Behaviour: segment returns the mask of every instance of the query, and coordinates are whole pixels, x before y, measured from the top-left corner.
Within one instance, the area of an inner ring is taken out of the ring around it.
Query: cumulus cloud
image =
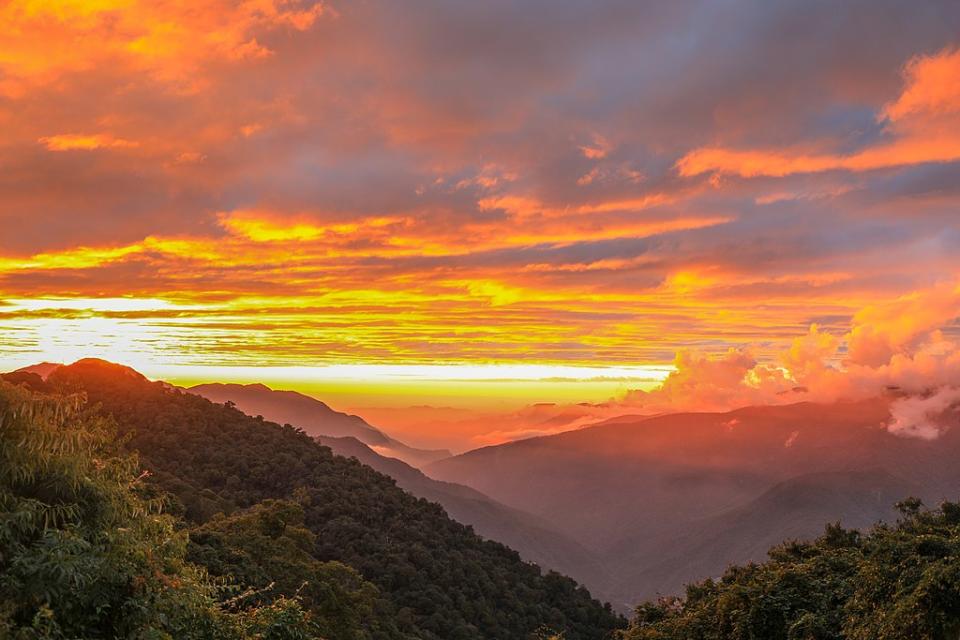
[[[953,285],[942,285],[928,290],[915,292],[886,303],[872,305],[858,312],[853,319],[853,327],[848,337],[848,356],[851,363],[876,367],[889,363],[894,355],[908,355],[918,349],[922,344],[940,340],[935,332],[957,317],[960,306],[960,287]]]
[[[897,400],[890,405],[891,418],[887,427],[890,432],[896,435],[935,441],[948,426],[948,411],[956,408],[960,401],[960,387],[943,387],[928,395],[914,396]]]
[[[907,396],[893,403],[890,431],[898,435],[934,439],[942,430],[936,418],[960,398],[960,344],[944,332],[960,315],[960,289],[955,285],[942,285],[867,307],[855,314],[846,333],[833,335],[812,324],[807,334],[798,337],[772,361],[760,362],[747,350],[731,349],[717,356],[682,350],[675,359],[675,368],[657,390],[631,392],[623,404],[650,412],[689,410],[719,410],[755,404],[777,404],[804,400],[829,401],[877,396],[892,389]]]

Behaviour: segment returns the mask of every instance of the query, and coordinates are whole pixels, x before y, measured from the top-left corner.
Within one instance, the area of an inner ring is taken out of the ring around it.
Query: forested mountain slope
[[[218,511],[230,512],[272,499],[292,499],[303,508],[303,527],[316,537],[312,555],[317,561],[339,561],[353,568],[380,590],[378,609],[391,622],[376,630],[375,638],[416,638],[426,640],[518,640],[546,627],[564,632],[566,640],[606,639],[623,621],[571,580],[522,561],[517,553],[498,543],[483,540],[470,529],[450,519],[439,505],[415,498],[397,487],[393,480],[353,460],[337,456],[299,430],[252,418],[235,409],[147,380],[131,369],[95,360],[85,360],[53,371],[46,384],[50,387],[86,392],[91,408],[114,419],[129,448],[140,453],[143,466],[154,474],[154,483],[177,497],[188,520],[205,523]]]
[[[572,577],[584,584],[596,595],[606,597],[601,586],[609,583],[609,579],[597,558],[578,543],[554,530],[548,523],[525,512],[508,507],[471,488],[458,484],[435,480],[400,460],[382,456],[354,438],[317,437],[318,441],[329,447],[338,455],[357,458],[360,462],[396,480],[398,486],[418,497],[440,504],[455,521],[472,526],[483,537],[500,542],[518,551],[523,558]]]
[[[0,379],[0,638],[12,640],[42,640],[135,638],[173,640],[361,640],[360,628],[338,618],[316,617],[304,610],[297,598],[272,597],[255,602],[240,601],[186,559],[187,535],[182,522],[161,512],[160,503],[143,482],[135,458],[119,451],[108,421],[100,416],[79,414],[80,398],[37,395]],[[335,569],[362,583],[354,571],[335,563],[320,563],[321,570]],[[334,625],[353,635],[328,636]],[[337,587],[330,580],[323,580],[324,586]]]

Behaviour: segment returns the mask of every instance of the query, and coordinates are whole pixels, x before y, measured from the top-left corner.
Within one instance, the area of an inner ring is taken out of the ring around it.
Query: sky
[[[901,381],[887,368],[898,356],[947,358],[956,329],[960,223],[960,4],[950,1],[751,2],[746,0],[637,2],[633,0],[418,1],[174,0],[10,0],[0,10],[0,368],[98,355],[177,382],[259,380],[331,397],[341,405],[381,411],[417,404],[513,411],[535,402],[707,406],[773,397],[798,385],[815,389],[814,372],[842,372],[844,392]],[[953,370],[939,368],[936,384],[953,383]]]

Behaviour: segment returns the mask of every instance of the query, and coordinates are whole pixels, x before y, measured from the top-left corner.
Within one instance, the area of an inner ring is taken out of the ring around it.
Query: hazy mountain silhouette
[[[754,500],[719,515],[688,523],[680,533],[656,541],[656,551],[651,552],[648,545],[635,545],[640,557],[632,557],[624,544],[621,548],[623,563],[614,592],[622,595],[635,593],[643,598],[682,593],[683,588],[693,577],[719,577],[729,565],[763,561],[769,549],[785,540],[810,540],[822,534],[825,523],[841,521],[845,527],[863,529],[882,521],[893,522],[897,515],[894,505],[899,501],[920,491],[919,487],[878,469],[863,471],[831,472],[804,475],[779,483]]]
[[[784,540],[815,537],[828,521],[859,528],[896,517],[891,505],[908,496],[918,496],[931,504],[960,495],[960,429],[949,429],[935,441],[896,436],[888,431],[890,398],[828,404],[805,403],[744,408],[735,411],[620,417],[587,428],[480,449],[427,464],[424,473],[397,458],[419,452],[390,438],[358,417],[336,412],[323,403],[298,393],[274,391],[262,385],[203,385],[191,391],[216,402],[231,401],[247,413],[299,426],[340,455],[352,457],[393,479],[410,494],[441,504],[454,519],[472,526],[482,536],[509,544],[528,560],[570,574],[623,609],[645,598],[680,592],[684,583],[721,574],[729,564],[762,560],[768,548]],[[38,384],[57,367],[31,367],[3,376],[10,380]],[[135,370],[117,366],[111,375],[146,381]]]
[[[232,384],[212,383],[193,386],[189,391],[218,403],[231,402],[243,412],[253,416],[262,415],[265,419],[282,424],[288,423],[301,429],[311,436],[353,437],[385,456],[397,458],[417,467],[450,456],[450,452],[446,450],[427,450],[411,447],[391,437],[359,417],[336,411],[317,399],[294,391],[274,390],[262,384]]]
[[[858,527],[890,514],[889,505],[913,493],[932,503],[960,494],[960,471],[956,462],[960,446],[960,430],[952,429],[935,441],[902,438],[887,432],[889,400],[884,398],[859,402],[753,407],[722,413],[683,413],[612,422],[565,433],[480,449],[428,465],[425,470],[431,477],[472,486],[502,503],[537,515],[602,557],[614,582],[610,585],[624,605],[660,593],[675,593],[682,583],[716,574],[729,562],[749,560],[780,539],[817,534],[825,522],[837,520]]]

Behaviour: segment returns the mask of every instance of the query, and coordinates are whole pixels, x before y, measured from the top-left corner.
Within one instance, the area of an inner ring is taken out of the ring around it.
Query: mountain
[[[399,459],[417,467],[450,456],[450,452],[446,450],[424,450],[411,447],[387,435],[358,416],[336,411],[317,399],[294,391],[274,390],[262,384],[232,384],[212,383],[193,386],[189,391],[217,403],[231,402],[244,413],[254,416],[261,415],[266,419],[281,424],[290,424],[313,436],[352,437],[366,444],[382,455]]]
[[[764,561],[770,548],[786,540],[810,540],[821,534],[825,523],[842,522],[848,528],[866,529],[879,522],[893,522],[897,515],[895,503],[919,492],[919,487],[878,469],[862,471],[834,472],[807,474],[779,483],[754,500],[719,515],[689,523],[679,535],[661,542],[661,558],[653,564],[633,562],[630,571],[622,572],[618,592],[626,592],[626,585],[657,585],[656,592],[641,593],[643,597],[681,593],[692,577],[719,577],[729,565]]]
[[[34,374],[38,375],[41,379],[46,380],[52,372],[63,365],[60,363],[43,362],[18,369],[12,373],[21,373]]]
[[[771,541],[809,532],[793,526],[795,519],[810,520],[812,527],[834,519],[863,521],[854,508],[856,495],[838,505],[829,500],[813,501],[800,510],[792,500],[798,487],[788,484],[820,473],[823,495],[848,491],[846,474],[872,471],[882,475],[866,475],[878,484],[860,481],[863,496],[875,490],[888,497],[908,491],[933,503],[960,493],[960,468],[954,463],[960,453],[960,429],[952,429],[935,441],[897,437],[887,431],[890,400],[883,398],[857,402],[754,407],[719,413],[681,413],[607,423],[560,434],[480,449],[431,464],[423,470],[433,478],[468,485],[505,504],[540,517],[602,558],[613,583],[601,586],[605,593],[616,592],[619,604],[631,604],[659,593],[675,593],[680,583],[717,574],[717,566],[690,558],[693,537],[710,541],[720,569],[728,562],[746,560]],[[741,546],[729,546],[724,532],[740,521],[753,524],[736,528]],[[767,515],[757,520],[743,520],[761,507]]]
[[[302,526],[313,538],[310,555],[318,562],[340,562],[375,586],[378,624],[369,637],[373,640],[513,640],[529,637],[541,629],[555,629],[571,640],[607,640],[625,621],[570,579],[523,561],[517,553],[499,543],[482,539],[469,528],[450,519],[439,505],[413,496],[399,488],[392,479],[356,461],[339,456],[298,429],[247,416],[235,408],[217,403],[159,382],[151,382],[133,370],[98,360],[84,360],[55,370],[42,390],[61,389],[85,394],[88,408],[114,420],[122,445],[137,453],[153,488],[173,494],[173,509],[195,525],[211,524],[210,536],[198,541],[213,551],[224,526],[223,517],[252,510],[254,524],[265,533],[285,528],[269,517],[271,500],[293,501],[302,511]]]
[[[396,480],[398,486],[416,496],[440,504],[455,521],[471,526],[483,537],[500,542],[519,552],[522,557],[545,568],[556,570],[581,582],[597,595],[606,597],[601,587],[609,583],[609,579],[597,558],[578,543],[552,529],[548,523],[534,516],[501,504],[478,491],[462,485],[434,480],[400,460],[382,456],[354,437],[337,438],[320,436],[315,439],[338,455],[355,458],[364,464]]]

